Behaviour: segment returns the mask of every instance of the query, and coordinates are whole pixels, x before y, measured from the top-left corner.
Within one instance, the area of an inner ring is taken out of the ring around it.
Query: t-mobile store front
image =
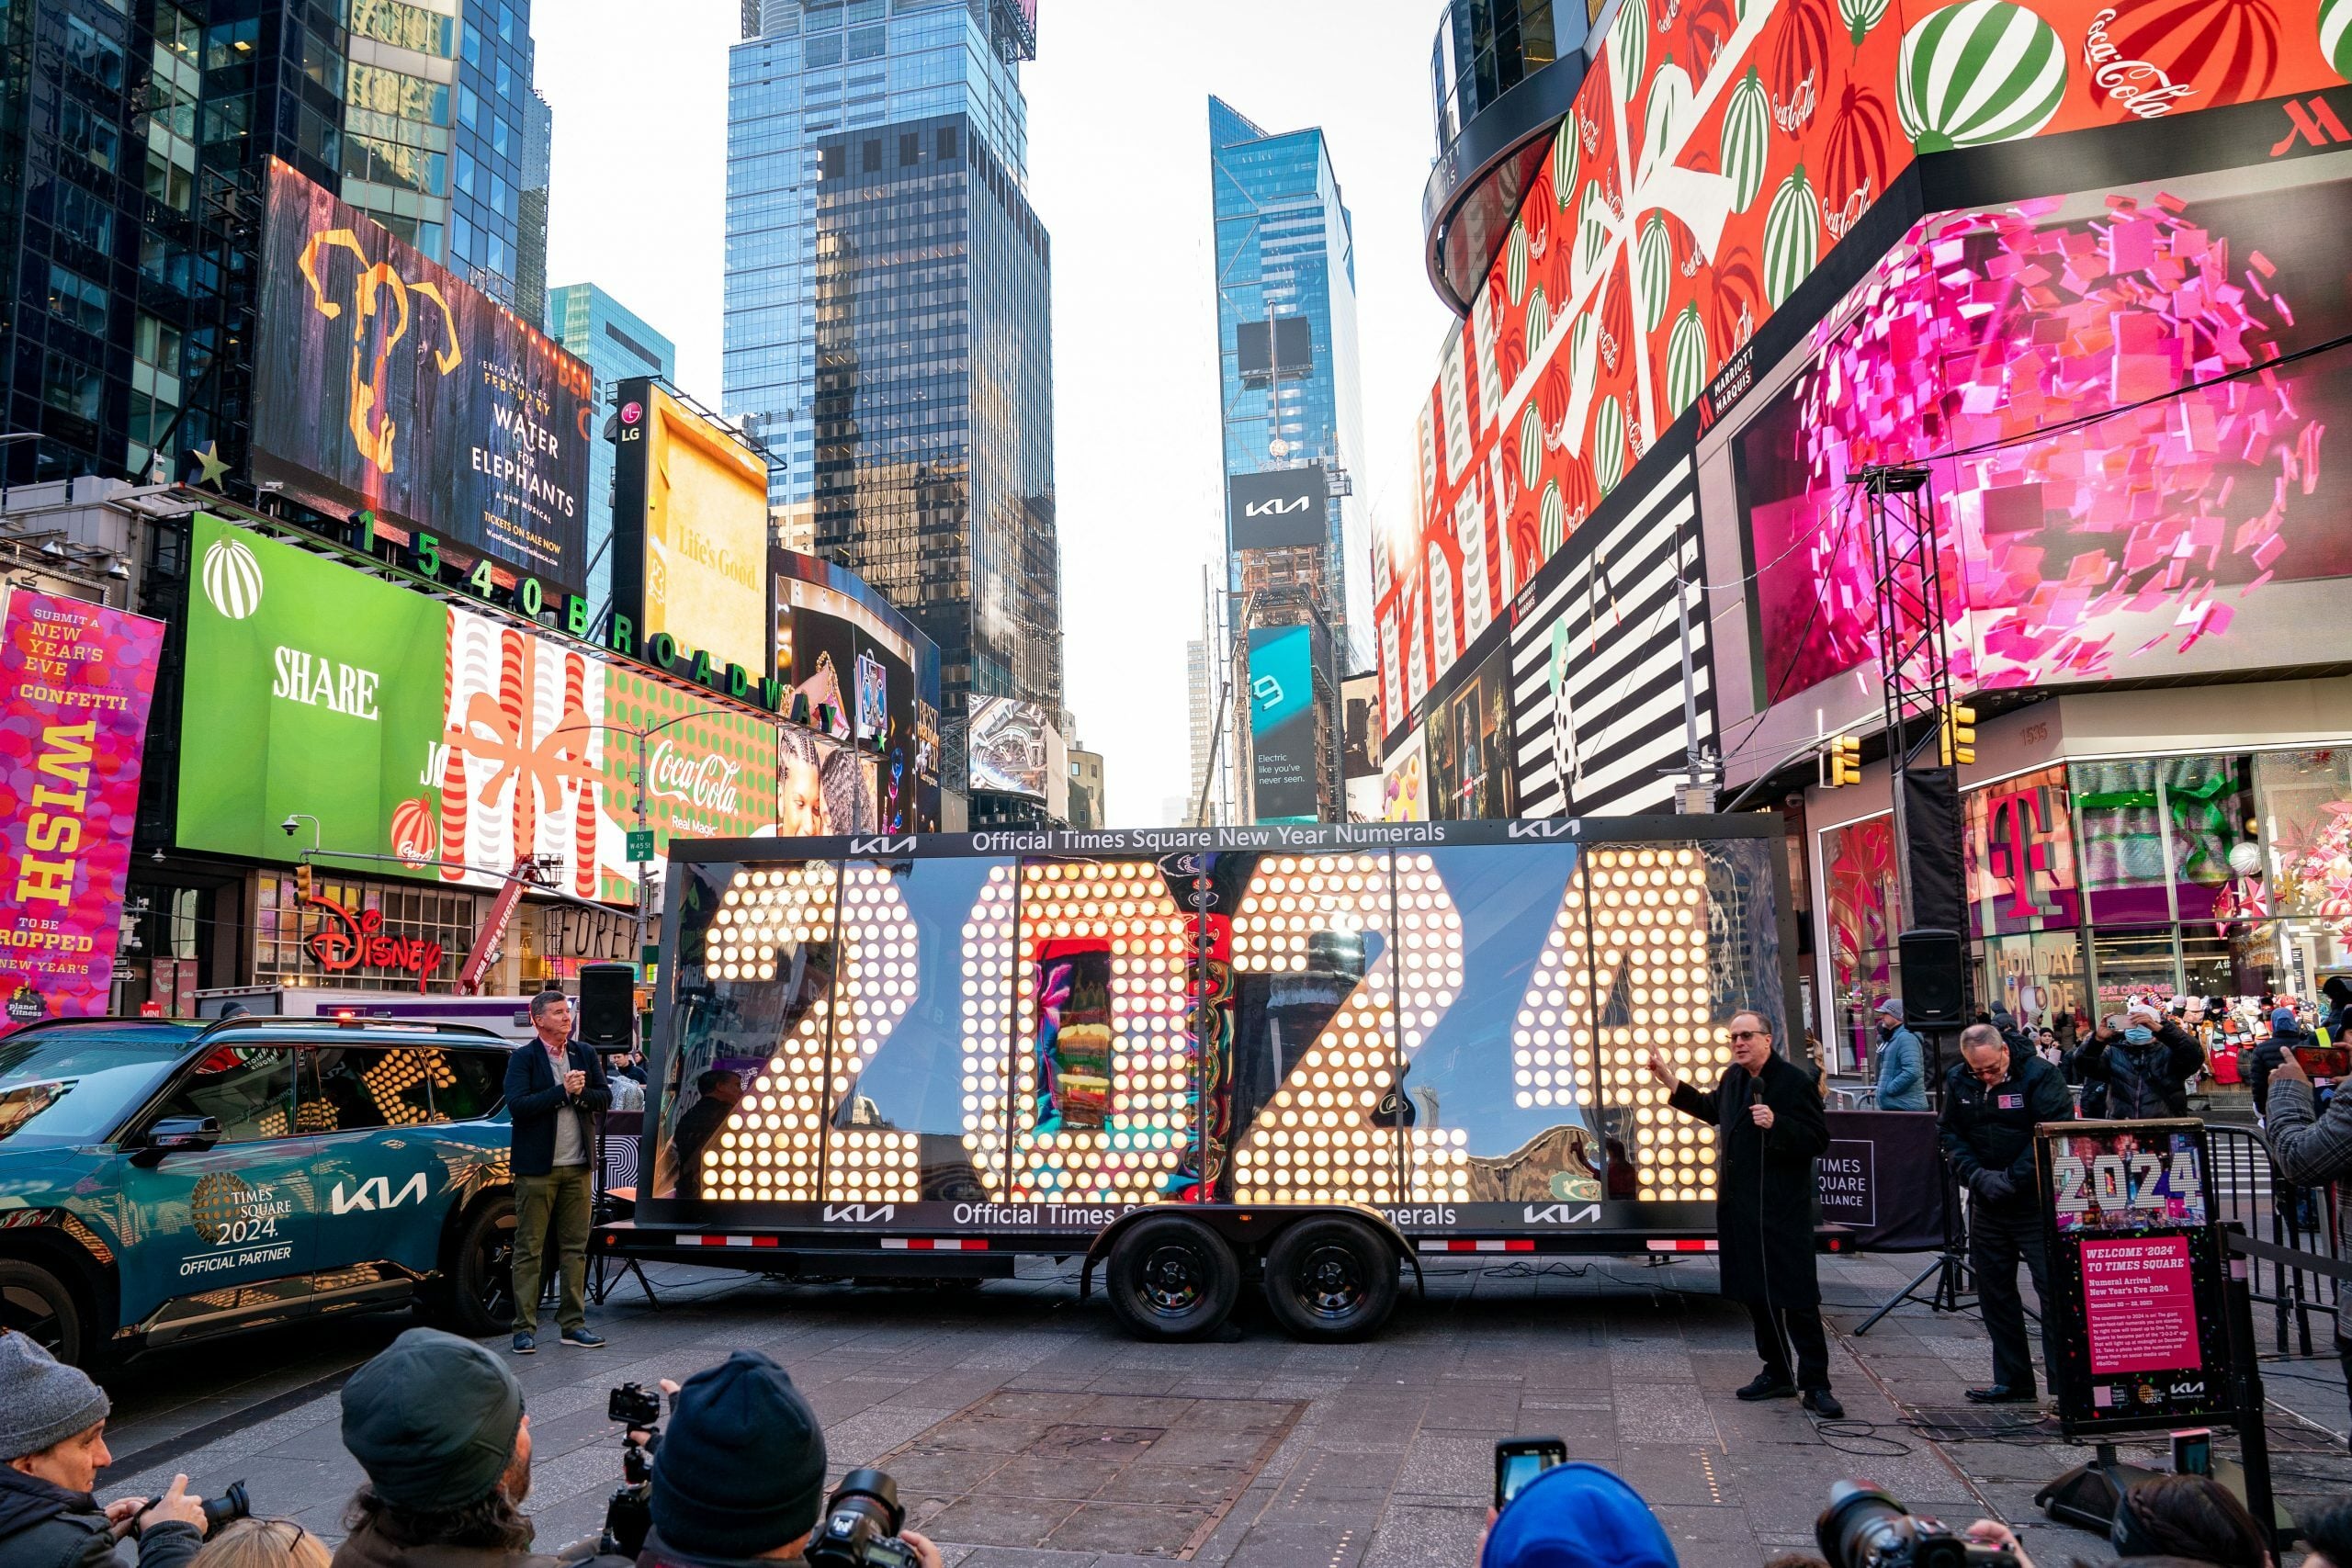
[[[1962,776],[1967,920],[1976,1010],[2007,1007],[2023,1027],[2068,1032],[2068,1021],[2100,1017],[2137,993],[2250,1000],[2270,993],[2311,998],[2327,975],[2352,967],[2352,739],[2335,743],[2071,756],[1980,782]],[[1820,985],[1840,1066],[1863,1066],[1875,1041],[1870,1009],[1880,997],[1903,992],[1895,941],[1902,925],[1893,818],[1883,808],[1836,823],[1837,791],[1816,795],[1812,854]],[[2100,698],[2040,704],[1997,721],[1996,749],[2030,746]]]

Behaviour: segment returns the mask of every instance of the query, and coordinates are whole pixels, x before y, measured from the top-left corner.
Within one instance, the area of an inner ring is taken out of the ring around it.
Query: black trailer
[[[650,1094],[633,1214],[598,1231],[602,1252],[825,1278],[1009,1276],[1020,1257],[1080,1258],[1133,1332],[1176,1339],[1212,1332],[1253,1279],[1285,1327],[1306,1338],[1360,1337],[1386,1317],[1404,1272],[1430,1256],[1699,1252],[1713,1247],[1713,1131],[1668,1110],[1639,1062],[1654,1045],[1702,1082],[1729,1059],[1725,1024],[1736,1009],[1760,1011],[1785,1050],[1795,996],[1786,871],[1777,818],[1737,816],[694,841],[672,845]]]

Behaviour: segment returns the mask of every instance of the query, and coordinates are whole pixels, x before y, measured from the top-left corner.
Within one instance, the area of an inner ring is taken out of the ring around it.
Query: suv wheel
[[[86,1329],[81,1310],[66,1284],[49,1269],[27,1261],[0,1258],[0,1328],[27,1335],[67,1365],[80,1365],[87,1357]]]
[[[458,1243],[447,1303],[447,1315],[461,1333],[478,1337],[509,1331],[515,1316],[511,1271],[517,1216],[511,1193],[503,1193],[481,1203],[468,1221]]]

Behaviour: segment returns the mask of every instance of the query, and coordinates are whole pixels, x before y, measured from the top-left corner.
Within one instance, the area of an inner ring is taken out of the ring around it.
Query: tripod
[[[1935,1258],[1900,1291],[1884,1302],[1853,1331],[1858,1337],[1868,1333],[1872,1326],[1906,1302],[1919,1301],[1938,1313],[1957,1313],[1973,1310],[1974,1292],[1968,1286],[1965,1253],[1967,1242],[1966,1220],[1960,1207],[1958,1187],[1947,1163],[1942,1167],[1942,1242]],[[1936,1282],[1927,1293],[1920,1293],[1931,1278]]]

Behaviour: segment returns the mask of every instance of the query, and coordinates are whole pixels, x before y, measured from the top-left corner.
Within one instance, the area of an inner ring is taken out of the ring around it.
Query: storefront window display
[[[2083,851],[2081,879],[2093,925],[2169,922],[2172,919],[2156,762],[2143,759],[2072,763],[2069,772]]]
[[[444,992],[454,990],[458,975],[477,934],[483,899],[469,891],[320,874],[309,902],[300,900],[294,876],[272,872],[258,877],[254,981],[259,985]]]
[[[2254,845],[2258,829],[2252,790],[2252,757],[2242,755],[2174,757],[2160,763],[2177,920],[2184,926],[2213,919],[2218,901],[2227,897],[2234,875],[2232,857],[2240,845]]]
[[[1859,1069],[1868,1063],[1874,1040],[1870,1010],[1879,998],[1899,990],[1894,951],[1901,924],[1900,887],[1892,816],[1888,814],[1824,831],[1822,844],[1831,988],[1825,1043],[1832,1047],[1836,1066]]]

